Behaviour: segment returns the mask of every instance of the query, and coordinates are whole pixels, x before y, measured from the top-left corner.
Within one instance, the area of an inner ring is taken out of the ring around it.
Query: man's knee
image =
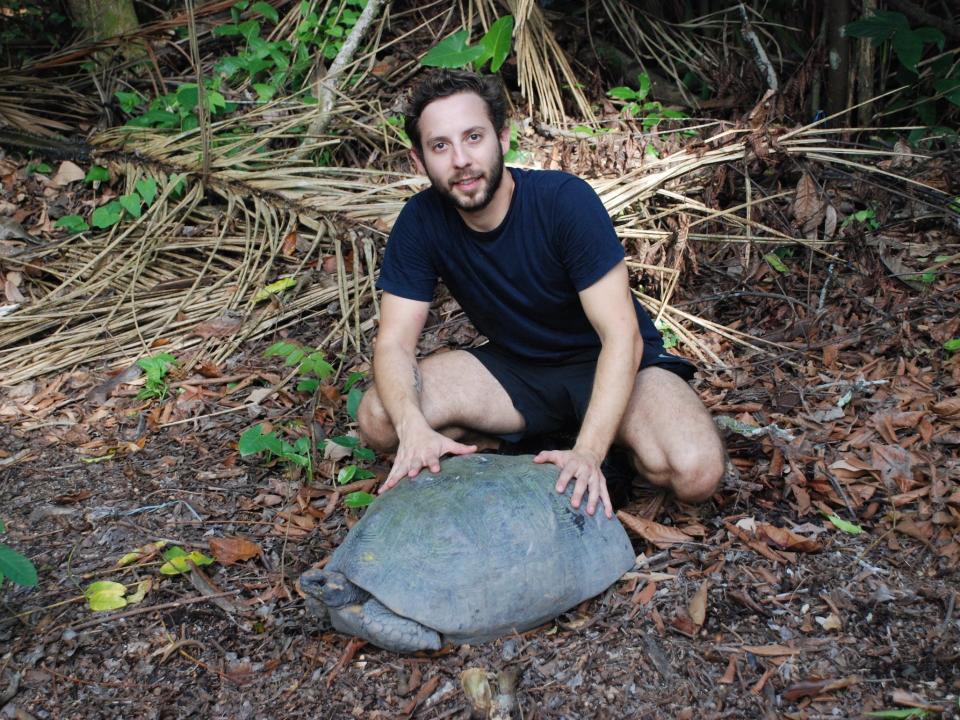
[[[708,447],[691,447],[676,457],[670,459],[673,475],[670,483],[674,493],[680,501],[688,503],[700,503],[709,499],[718,489],[725,470],[725,454],[719,440],[715,445],[711,443]]]
[[[397,442],[397,438],[394,426],[380,399],[375,386],[371,386],[364,394],[357,411],[358,428],[360,436],[366,445],[379,452],[389,452],[395,449]]]

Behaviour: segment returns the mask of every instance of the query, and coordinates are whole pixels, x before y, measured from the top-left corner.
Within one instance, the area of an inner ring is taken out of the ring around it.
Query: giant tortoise
[[[556,492],[557,466],[532,463],[532,457],[477,454],[445,459],[438,474],[423,471],[376,499],[322,569],[310,569],[299,578],[311,612],[328,615],[335,629],[399,653],[439,648],[445,644],[476,643],[537,626],[606,589],[632,567],[636,556],[619,520],[606,518],[599,508],[593,517],[570,505],[571,483],[565,496]]]

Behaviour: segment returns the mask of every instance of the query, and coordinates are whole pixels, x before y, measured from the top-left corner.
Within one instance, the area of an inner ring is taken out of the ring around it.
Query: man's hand
[[[381,494],[395,486],[403,477],[415,477],[423,468],[427,468],[435,474],[440,471],[440,458],[445,454],[460,455],[474,453],[478,449],[476,445],[465,445],[455,441],[425,426],[425,427],[400,439],[399,445],[391,471],[377,494]]]
[[[556,484],[556,491],[560,493],[564,492],[570,480],[575,479],[576,483],[571,498],[572,507],[579,508],[585,492],[588,492],[587,513],[592,516],[596,511],[598,500],[602,501],[606,518],[612,518],[613,511],[605,480],[600,468],[601,459],[591,453],[579,451],[575,449],[565,451],[557,450],[540,452],[533,460],[537,463],[552,463],[562,468]]]

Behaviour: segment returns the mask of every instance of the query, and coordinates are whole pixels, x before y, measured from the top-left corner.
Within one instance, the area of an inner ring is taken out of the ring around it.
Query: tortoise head
[[[342,573],[320,569],[312,569],[303,573],[300,578],[300,584],[303,591],[310,598],[329,608],[339,608],[350,604],[364,602],[370,595],[350,581]]]

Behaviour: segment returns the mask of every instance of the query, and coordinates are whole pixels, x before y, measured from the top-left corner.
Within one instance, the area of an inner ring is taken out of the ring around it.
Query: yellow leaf
[[[126,606],[127,602],[123,596],[127,590],[123,584],[111,581],[99,581],[93,583],[86,588],[84,593],[91,611],[106,611],[118,609]]]
[[[119,559],[117,563],[117,567],[123,567],[142,560],[149,559],[156,555],[167,543],[164,539],[144,545],[132,552],[126,554]]]
[[[137,604],[143,600],[147,592],[149,592],[152,588],[153,582],[150,577],[139,582],[137,586],[137,590],[126,598],[128,604]]]
[[[272,295],[280,293],[295,286],[296,282],[296,278],[283,278],[266,286],[255,294],[254,298],[254,302],[259,302],[268,298]]]

